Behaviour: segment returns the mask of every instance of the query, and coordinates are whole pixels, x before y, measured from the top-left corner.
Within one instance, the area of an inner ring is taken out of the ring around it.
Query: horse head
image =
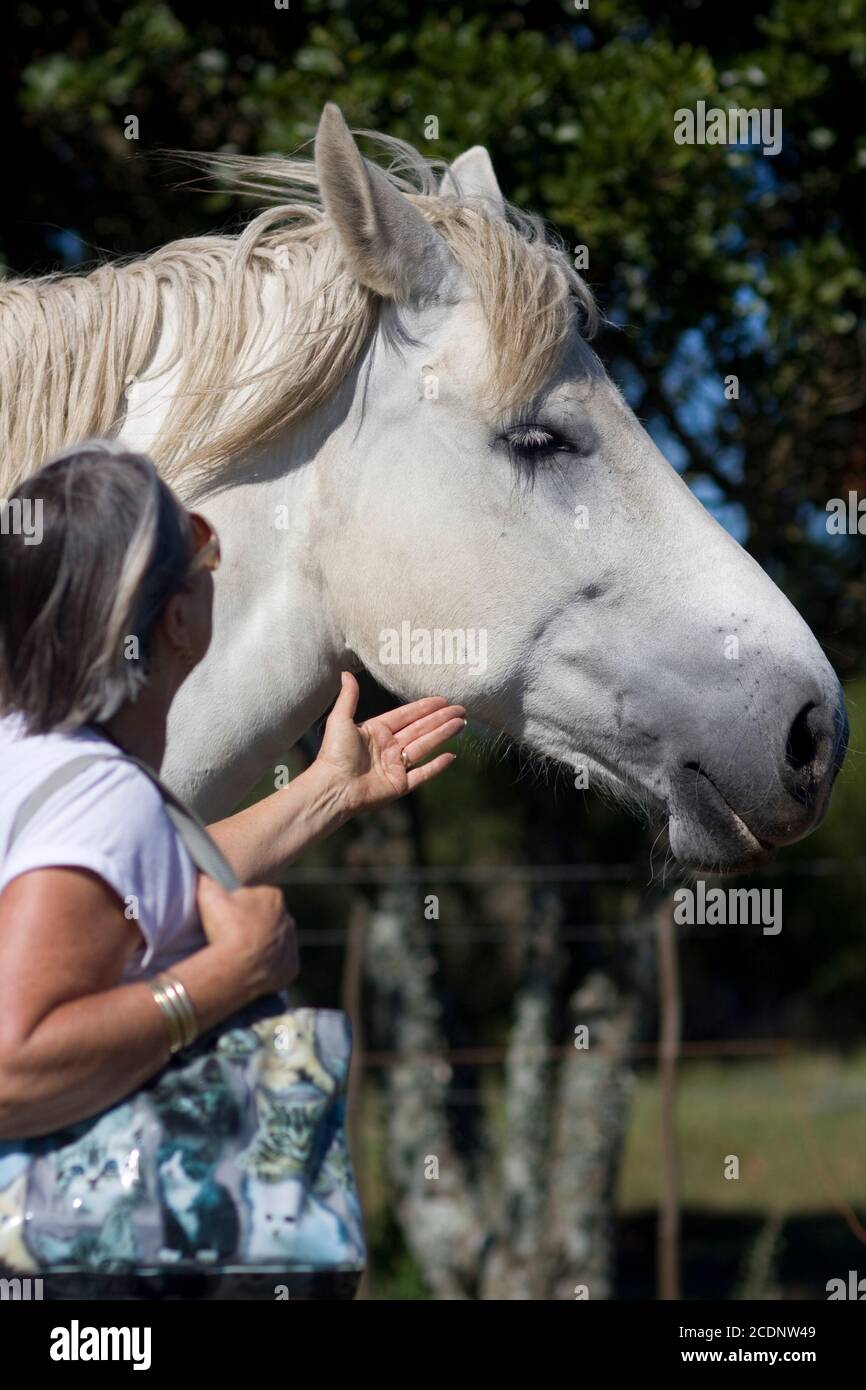
[[[329,461],[319,525],[324,569],[347,649],[385,686],[406,699],[434,691],[465,704],[475,718],[561,763],[586,770],[586,780],[667,815],[672,853],[686,865],[725,871],[754,865],[772,848],[799,840],[821,820],[845,749],[848,727],[839,683],[810,629],[772,580],[697,500],[639,422],[585,339],[587,298],[564,255],[531,232],[504,200],[486,151],[477,148],[458,158],[435,195],[413,197],[362,155],[336,107],[328,106],[321,117],[315,151],[322,201],[350,274],[381,298],[379,316],[342,429],[345,447]]]

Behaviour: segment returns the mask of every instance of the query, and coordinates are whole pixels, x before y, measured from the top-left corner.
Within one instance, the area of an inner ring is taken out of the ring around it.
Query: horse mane
[[[206,235],[178,240],[142,258],[104,263],[89,272],[7,280],[0,285],[0,497],[61,448],[85,438],[121,433],[129,383],[148,379],[170,304],[177,332],[168,358],[161,357],[153,373],[176,369],[170,408],[149,451],[165,477],[186,487],[218,485],[238,456],[271,439],[329,397],[349,373],[377,320],[380,297],[355,280],[344,267],[338,242],[322,208],[315,162],[300,157],[183,154],[188,161],[235,192],[254,195],[265,206],[238,235]],[[471,283],[488,326],[488,387],[492,401],[517,407],[531,399],[553,369],[578,312],[590,333],[596,324],[592,295],[540,218],[507,204],[507,219],[488,214],[478,201],[438,193],[440,161],[429,160],[408,144],[376,132],[355,131],[373,141],[377,154],[391,157],[384,172],[443,237]]]

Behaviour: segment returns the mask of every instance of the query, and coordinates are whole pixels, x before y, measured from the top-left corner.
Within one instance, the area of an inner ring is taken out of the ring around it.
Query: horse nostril
[[[802,708],[793,721],[788,736],[786,747],[786,760],[789,767],[795,771],[800,771],[814,761],[817,753],[817,743],[809,722],[809,717],[816,705],[810,701]]]

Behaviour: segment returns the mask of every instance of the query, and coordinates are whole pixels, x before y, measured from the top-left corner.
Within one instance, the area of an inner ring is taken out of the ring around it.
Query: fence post
[[[659,1297],[663,1300],[680,1300],[680,1263],[679,1160],[676,1129],[676,1086],[681,1037],[681,1006],[676,935],[671,900],[660,903],[656,913],[660,1024],[659,1048],[660,1114],[662,1153],[662,1188],[658,1227],[657,1264]]]

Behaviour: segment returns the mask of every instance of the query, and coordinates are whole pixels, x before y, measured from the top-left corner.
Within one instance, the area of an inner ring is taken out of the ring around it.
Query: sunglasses
[[[189,516],[194,538],[194,547],[187,573],[189,577],[204,568],[212,572],[219,567],[221,560],[221,551],[219,537],[210,523],[200,513],[190,512]]]

